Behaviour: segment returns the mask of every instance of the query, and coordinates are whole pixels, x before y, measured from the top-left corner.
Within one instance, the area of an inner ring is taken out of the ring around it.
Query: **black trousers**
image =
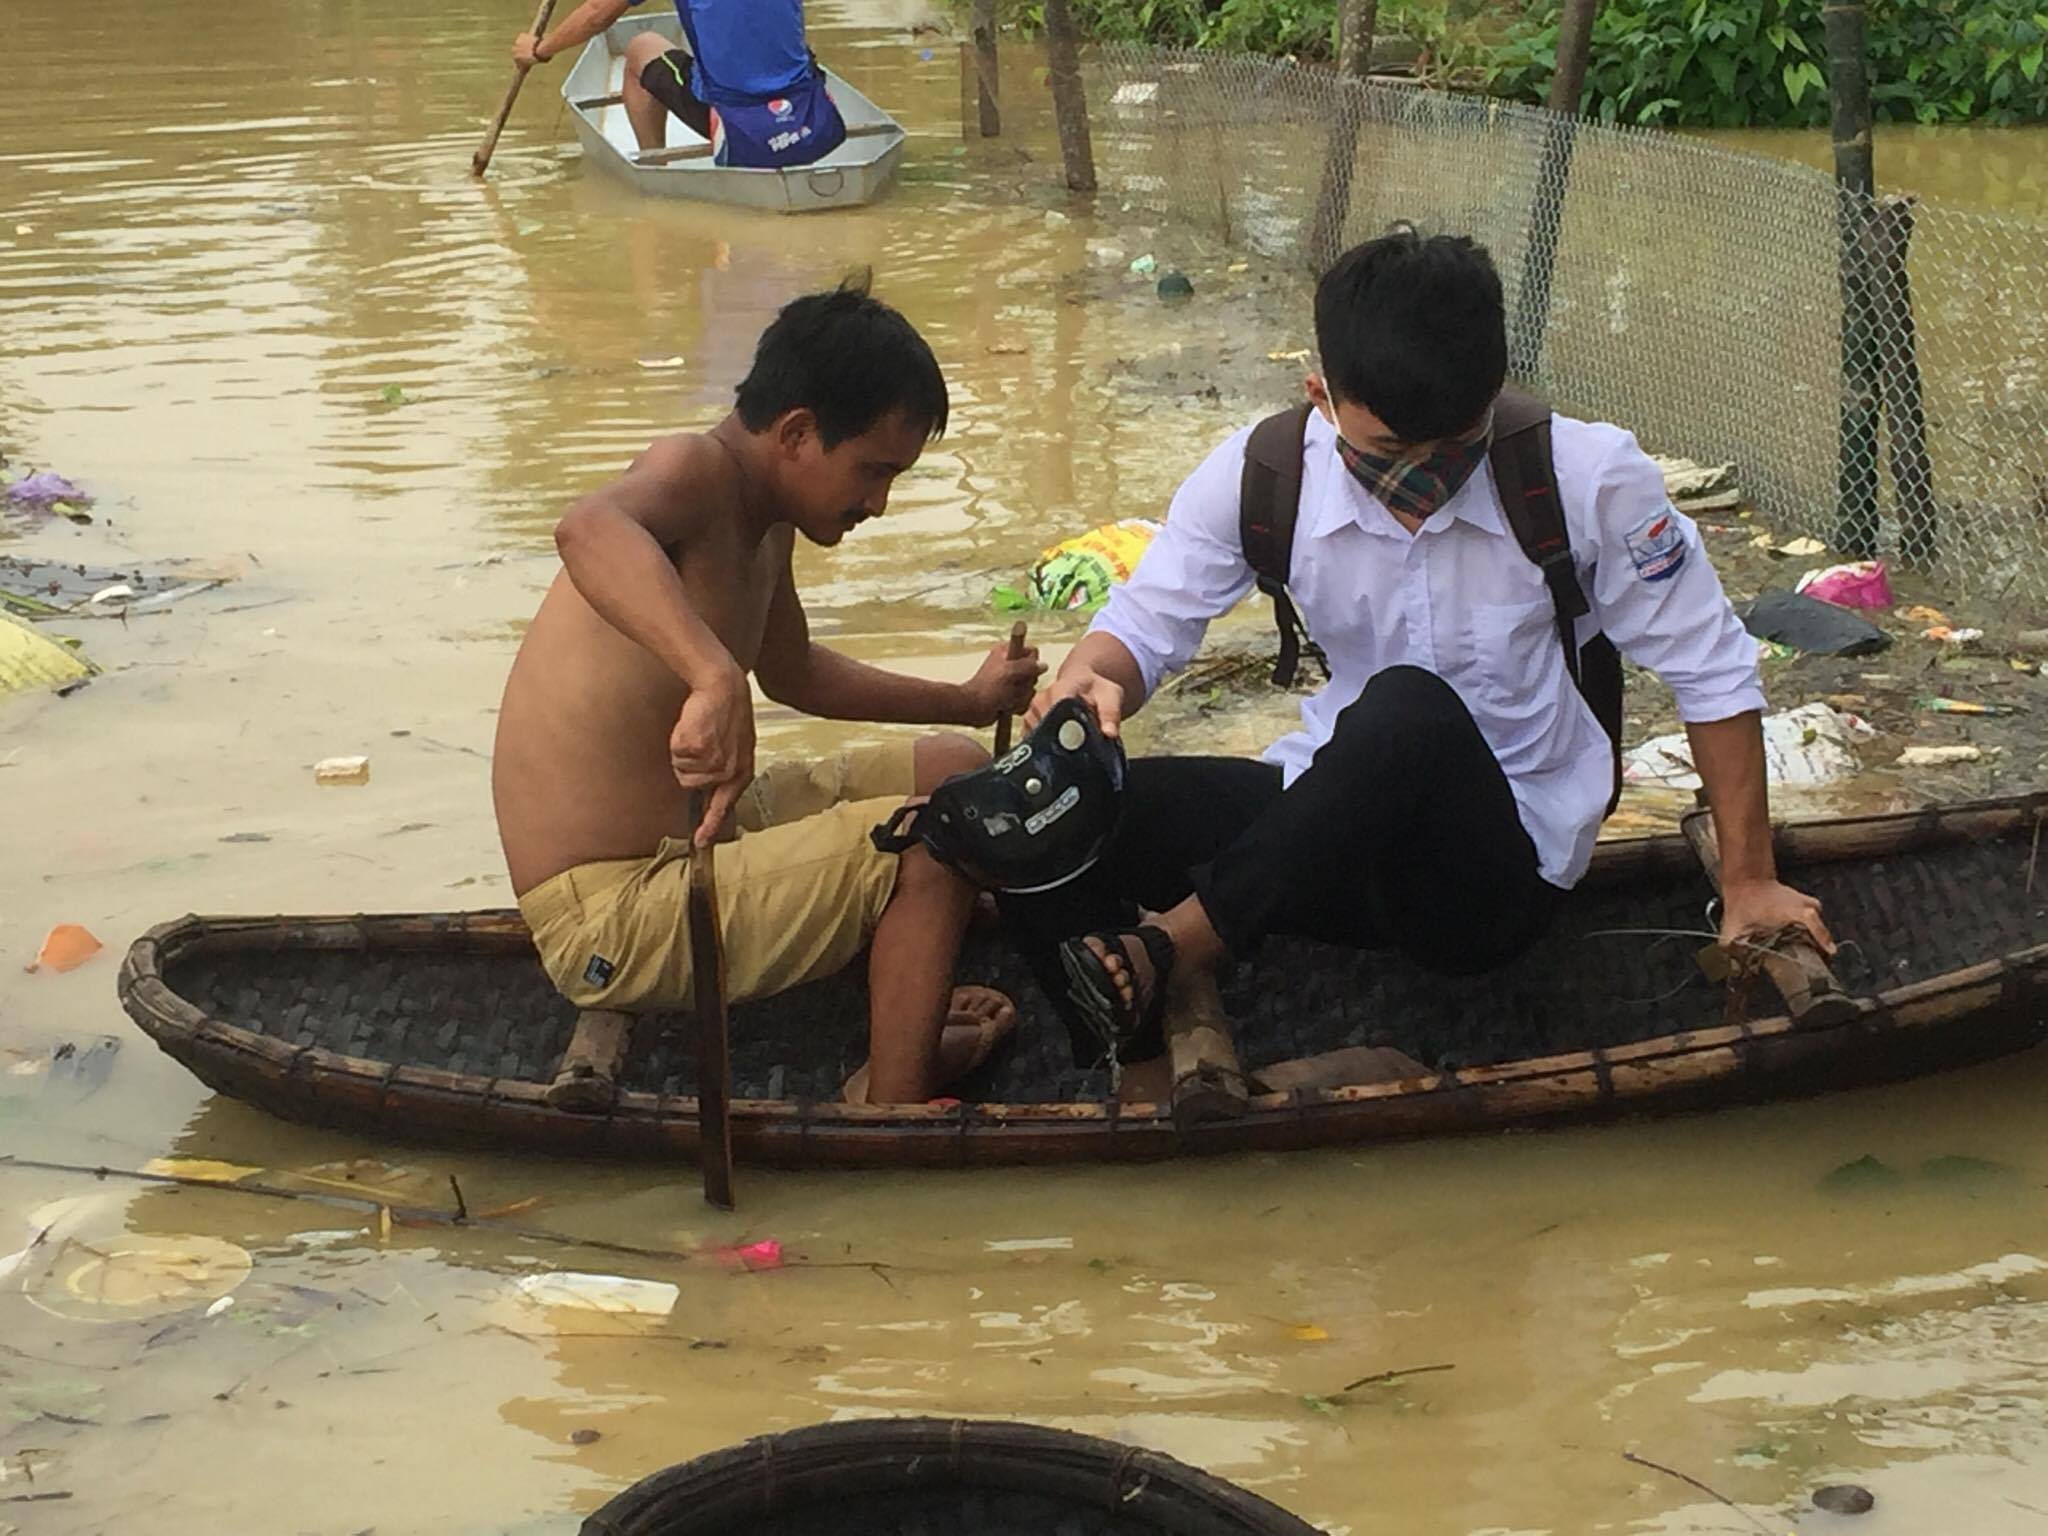
[[[1466,708],[1446,682],[1416,667],[1395,667],[1378,674],[1338,719],[1332,736],[1290,788],[1276,766],[1240,758],[1162,757],[1132,759],[1120,826],[1101,860],[1082,878],[1052,892],[1002,898],[1004,915],[1041,984],[1057,998],[1065,987],[1053,950],[1063,937],[1129,924],[1139,906],[1162,911],[1197,893],[1213,925],[1235,955],[1249,956],[1268,935],[1310,938],[1352,948],[1397,951],[1430,970],[1457,975],[1497,968],[1529,948],[1549,925],[1562,894],[1539,876],[1535,848],[1520,822],[1508,781]]]

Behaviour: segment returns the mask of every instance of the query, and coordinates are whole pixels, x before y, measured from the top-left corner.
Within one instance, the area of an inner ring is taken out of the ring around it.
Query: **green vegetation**
[[[1605,121],[1673,126],[1819,126],[1827,119],[1821,0],[1606,0],[1595,22],[1585,108]],[[1874,109],[1881,121],[2008,124],[2048,120],[2048,0],[1869,0],[1869,49]],[[1542,99],[1554,64],[1559,0],[1380,0],[1378,31],[1419,46],[1418,69],[1429,81],[1531,101]],[[1078,23],[1096,38],[1328,58],[1334,49],[1338,0],[1073,0]],[[1042,8],[1035,0],[1012,0],[1011,18],[1034,29]]]

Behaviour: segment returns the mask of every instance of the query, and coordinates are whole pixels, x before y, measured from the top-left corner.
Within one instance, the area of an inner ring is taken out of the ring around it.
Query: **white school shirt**
[[[1329,658],[1331,680],[1302,706],[1303,727],[1265,752],[1291,784],[1331,735],[1338,715],[1382,669],[1415,665],[1449,682],[1467,708],[1506,775],[1545,880],[1569,889],[1586,871],[1612,789],[1611,743],[1568,674],[1549,589],[1506,522],[1488,461],[1413,536],[1349,473],[1337,453],[1335,428],[1313,411],[1306,431],[1300,508],[1287,586],[1310,633]],[[1628,659],[1655,672],[1674,692],[1684,722],[1712,722],[1764,707],[1756,647],[1727,600],[1692,521],[1671,506],[1658,468],[1622,428],[1556,416],[1550,425],[1557,487],[1589,616],[1578,621],[1580,644],[1603,631]],[[1240,543],[1238,502],[1248,427],[1217,448],[1173,497],[1163,530],[1090,628],[1120,640],[1142,671],[1147,695],[1194,656],[1210,619],[1231,609],[1255,584]]]

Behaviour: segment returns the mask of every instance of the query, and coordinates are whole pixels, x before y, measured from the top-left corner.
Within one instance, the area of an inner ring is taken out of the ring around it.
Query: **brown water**
[[[956,394],[955,429],[906,483],[888,521],[802,566],[817,629],[857,654],[956,676],[997,629],[985,591],[1056,535],[1157,507],[1194,455],[1288,384],[1265,354],[1303,344],[1251,273],[1165,234],[1156,249],[1196,275],[1197,302],[1169,314],[1121,270],[1154,236],[1018,200],[1015,148],[960,153],[952,57],[891,4],[813,4],[818,46],[912,129],[906,183],[878,209],[802,222],[636,202],[577,163],[548,75],[534,81],[486,185],[464,174],[478,119],[502,89],[504,17],[479,5],[161,6],[145,15],[22,0],[8,7],[16,86],[0,104],[0,439],[20,464],[67,470],[101,493],[97,524],[36,529],[7,547],[112,567],[189,556],[239,579],[166,615],[70,626],[109,672],[77,697],[0,702],[0,1146],[16,1156],[135,1168],[157,1156],[229,1159],[280,1183],[445,1207],[452,1172],[472,1208],[579,1235],[680,1249],[774,1237],[807,1261],[765,1275],[373,1221],[335,1207],[0,1168],[0,1255],[52,1228],[0,1295],[0,1501],[0,1531],[557,1531],[633,1477],[753,1432],[870,1412],[1019,1414],[1163,1447],[1258,1488],[1333,1531],[1427,1533],[1747,1530],[1739,1515],[1621,1453],[1684,1468],[1782,1528],[1825,1533],[1841,1522],[1796,1506],[1815,1483],[1852,1478],[1878,1491],[1867,1532],[2034,1532],[2048,1520],[2048,1285],[2042,1055],[1899,1089],[1655,1125],[1153,1169],[977,1175],[744,1176],[738,1217],[708,1214],[689,1174],[381,1148],[281,1124],[208,1094],[145,1043],[113,1003],[115,955],[143,927],[184,911],[444,909],[506,900],[486,796],[491,715],[518,630],[552,571],[551,519],[661,430],[713,420],[767,315],[789,294],[869,263],[939,347]],[[673,1311],[643,1324],[516,1301],[514,1278],[539,1268],[625,1273],[678,1285]],[[239,1271],[185,1262],[177,1296],[151,1303],[122,1247],[195,1235],[254,1255],[226,1310],[206,1312]],[[88,924],[111,948],[68,975],[22,973],[47,925]],[[122,1046],[98,1088],[43,1067],[53,1046],[106,1034]],[[367,788],[316,789],[315,759],[369,752]],[[1822,1185],[1830,1170],[1870,1154],[1906,1175],[1897,1184]],[[1330,1400],[1358,1376],[1439,1362],[1456,1368]],[[773,719],[773,748],[823,745],[831,732]]]

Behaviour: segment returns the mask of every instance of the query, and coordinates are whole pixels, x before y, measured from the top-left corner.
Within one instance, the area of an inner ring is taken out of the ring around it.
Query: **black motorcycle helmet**
[[[870,835],[882,852],[900,853],[921,841],[938,860],[985,889],[1017,893],[1043,892],[1070,882],[1095,864],[1117,823],[1127,764],[1121,744],[1104,736],[1087,706],[1071,698],[1053,706],[1029,736],[988,767],[945,779],[921,806],[904,805]]]

